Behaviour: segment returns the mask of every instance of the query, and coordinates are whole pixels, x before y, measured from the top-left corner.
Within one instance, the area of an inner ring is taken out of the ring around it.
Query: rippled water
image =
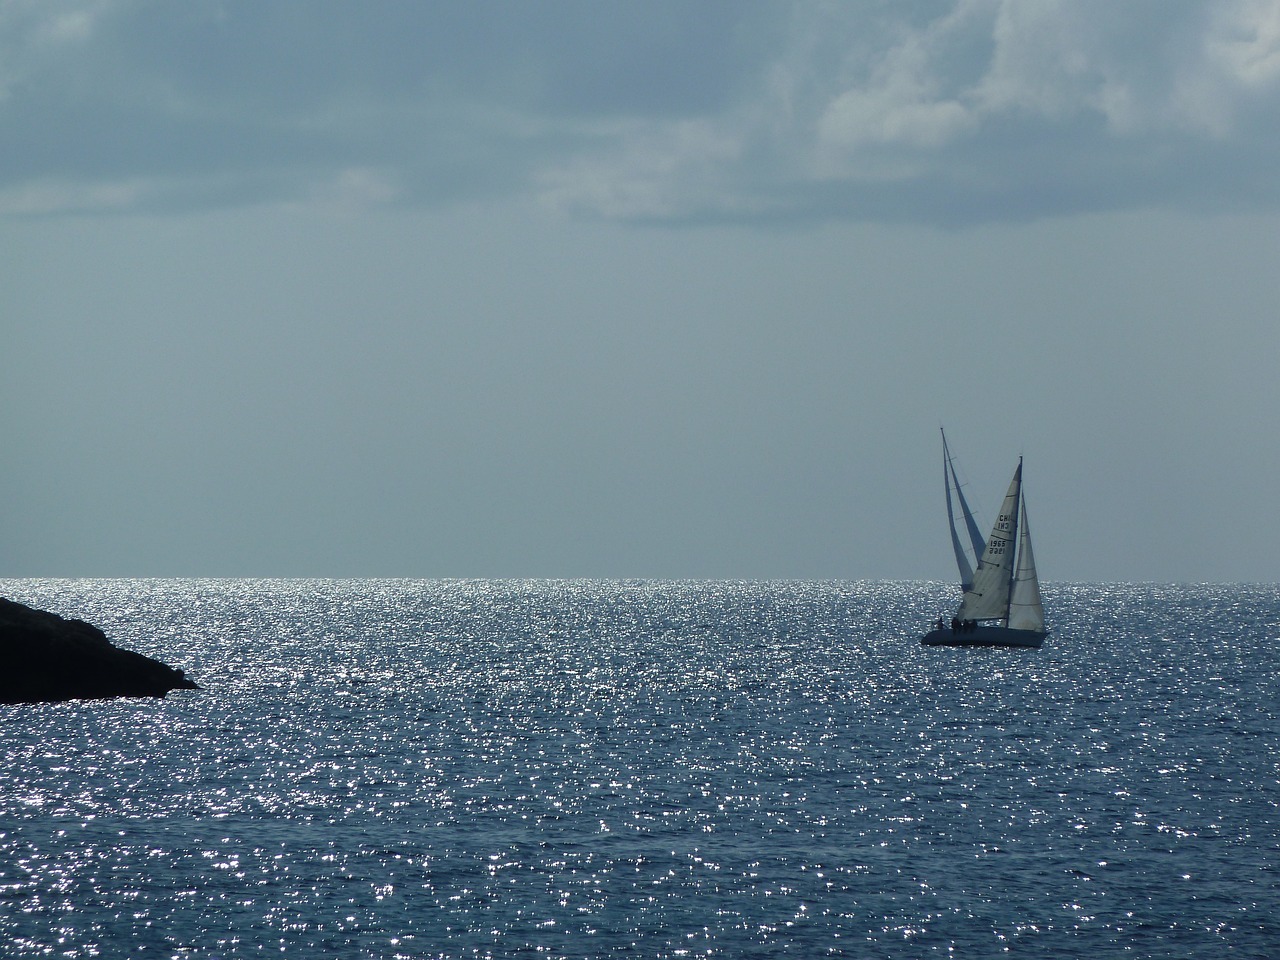
[[[1079,585],[1045,588],[1054,633],[1041,651],[921,649],[917,636],[952,601],[947,584],[387,581],[3,581],[0,594],[95,622],[119,643],[187,669],[205,688],[166,699],[0,707],[0,954],[9,957],[407,957],[762,956],[987,957],[991,956],[1268,957],[1280,956],[1280,748],[1277,719],[1280,587]]]

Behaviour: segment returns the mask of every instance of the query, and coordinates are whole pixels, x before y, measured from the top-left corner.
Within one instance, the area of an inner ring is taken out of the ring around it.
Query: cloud
[[[689,124],[652,124],[645,133],[573,161],[562,181],[588,184],[581,197],[653,197],[653,217],[786,218],[824,217],[962,223],[1158,205],[1204,209],[1274,207],[1278,195],[1263,172],[1276,148],[1280,81],[1274,60],[1280,47],[1280,3],[1258,0],[1170,5],[1160,2],[959,0],[951,3],[902,4],[868,15],[868,7],[797,6],[787,42],[776,49],[756,98],[718,116],[699,118],[700,136],[690,136]],[[726,161],[709,177],[707,143]],[[573,194],[561,184],[561,200]]]
[[[944,51],[951,36],[962,33],[956,26],[966,20],[970,5],[961,4],[956,10],[918,32],[909,33],[872,63],[869,78],[830,97],[818,125],[818,145],[831,153],[855,158],[863,145],[896,144],[928,149],[940,147],[973,130],[975,120],[973,109],[959,98],[960,91],[934,65]]]
[[[1206,208],[1274,206],[1278,196],[1264,172],[1280,140],[1280,0],[1131,0],[915,0],[847,5],[734,0],[604,5],[583,0],[544,5],[387,0],[374,7],[339,0],[157,3],[152,0],[19,1],[0,7],[0,212],[16,215],[70,211],[169,210],[268,202],[442,204],[492,196],[524,197],[584,215],[666,221],[840,218],[962,223],[1154,205]]]

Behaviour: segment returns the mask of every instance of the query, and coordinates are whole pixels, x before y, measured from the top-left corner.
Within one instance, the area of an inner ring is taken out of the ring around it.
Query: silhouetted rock
[[[115,647],[99,629],[85,622],[34,609],[0,597],[0,703],[26,703],[121,697],[163,697],[173,689],[199,689],[180,671],[143,655]]]

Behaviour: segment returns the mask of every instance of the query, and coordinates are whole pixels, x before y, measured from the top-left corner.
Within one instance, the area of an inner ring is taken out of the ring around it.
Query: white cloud
[[[974,117],[961,100],[941,93],[939,83],[929,70],[927,52],[919,42],[911,42],[895,51],[878,72],[874,82],[865,88],[852,89],[839,94],[826,109],[818,125],[818,142],[821,147],[849,152],[866,145],[899,144],[915,147],[933,148],[942,146],[974,128]]]
[[[577,157],[568,162],[545,170],[538,176],[541,202],[551,207],[609,217],[646,219],[676,217],[718,192],[716,186],[725,169],[731,169],[740,159],[743,142],[715,123],[683,121],[665,124],[634,124],[617,132],[618,147],[604,154]]]
[[[27,181],[0,189],[0,216],[40,216],[62,213],[94,213],[128,212],[133,209],[154,190],[154,184],[142,179],[122,181],[82,183],[59,179],[44,178]]]
[[[1280,0],[952,0],[901,0],[892,4],[731,4],[712,10],[668,4],[648,19],[604,4],[519,8],[515,25],[495,25],[461,2],[362,9],[343,3],[245,5],[222,17],[211,0],[172,5],[136,0],[9,4],[0,15],[0,135],[12,148],[0,161],[0,184],[14,209],[44,209],[57,197],[128,196],[113,184],[128,183],[140,202],[219,204],[305,198],[348,203],[446,202],[455,197],[528,192],[563,209],[621,218],[866,216],[924,218],[943,205],[968,218],[1041,215],[1155,202],[1204,202],[1206,170],[1269,164],[1280,104]],[[1262,179],[1253,175],[1232,190],[1257,190]],[[1225,197],[1220,175],[1211,194]],[[152,178],[156,189],[131,186]]]
[[[838,93],[824,110],[816,130],[820,150],[854,152],[864,145],[895,144],[926,148],[941,147],[974,128],[974,117],[963,99],[968,91],[950,83],[938,66],[939,55],[954,37],[968,35],[975,14],[981,14],[982,3],[960,2],[952,13],[906,36],[872,65],[869,81]]]
[[[86,41],[90,35],[94,12],[102,4],[92,2],[78,3],[51,3],[38,0],[8,0],[0,6],[0,101],[10,97],[15,86],[39,68],[51,54],[56,55],[66,44]]]
[[[1023,113],[1053,120],[1066,118],[1085,110],[1101,109],[1105,114],[1130,100],[1122,91],[1125,84],[1098,56],[1097,34],[1107,32],[1097,26],[1088,7],[1047,1],[1033,4],[1000,4],[993,26],[993,52],[988,68],[974,92],[986,115]]]
[[[1237,127],[1240,115],[1255,101],[1275,93],[1280,86],[1280,4],[1269,0],[1238,0],[1214,9],[1196,59],[1174,80],[1170,94],[1171,110],[1188,128],[1204,131],[1218,138],[1228,137]]]
[[[906,34],[884,53],[867,81],[834,96],[820,126],[821,143],[853,152],[868,145],[892,142],[933,151],[992,122],[1063,122],[1096,115],[1117,136],[1188,132],[1219,137],[1230,131],[1236,104],[1252,92],[1271,92],[1280,73],[1280,1],[1257,0],[1181,5],[1119,4],[1090,0],[959,0],[950,13]]]
[[[382,206],[393,202],[402,194],[394,176],[386,171],[365,167],[353,167],[343,170],[334,178],[317,185],[312,194],[313,199],[329,204],[348,207]]]
[[[1241,0],[1233,5],[1225,5],[1216,9],[1205,52],[1211,63],[1219,64],[1225,75],[1245,89],[1254,90],[1273,89],[1280,80],[1280,4],[1271,0]]]
[[[1250,162],[1245,155],[1231,157],[1246,107],[1275,97],[1280,61],[1280,0],[1177,4],[1099,0],[958,0],[944,7],[901,4],[899,16],[876,20],[865,7],[797,5],[791,37],[762,68],[755,99],[696,122],[648,122],[642,135],[601,136],[606,146],[573,157],[540,182],[552,182],[557,203],[607,216],[784,215],[790,202],[798,212],[817,190],[823,204],[843,196],[853,210],[887,183],[919,188],[915,217],[945,189],[947,201],[972,208],[982,201],[964,199],[966,189],[997,203],[1001,170],[1014,169],[1019,187],[1051,214],[1059,196],[1095,209],[1121,204],[1127,192],[1139,203],[1151,203],[1154,182],[1203,196],[1202,186],[1166,167],[1172,157],[1200,150],[1227,151],[1218,163]],[[1032,214],[1025,207],[988,205],[992,216]],[[1170,141],[1184,146],[1171,155]]]

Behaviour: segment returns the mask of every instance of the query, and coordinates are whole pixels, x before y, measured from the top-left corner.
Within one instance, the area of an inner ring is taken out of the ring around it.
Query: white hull
[[[922,645],[934,646],[989,647],[1040,648],[1046,636],[1044,632],[1028,630],[1013,629],[997,626],[978,625],[970,629],[954,631],[949,628],[935,629],[926,634],[921,641]]]

